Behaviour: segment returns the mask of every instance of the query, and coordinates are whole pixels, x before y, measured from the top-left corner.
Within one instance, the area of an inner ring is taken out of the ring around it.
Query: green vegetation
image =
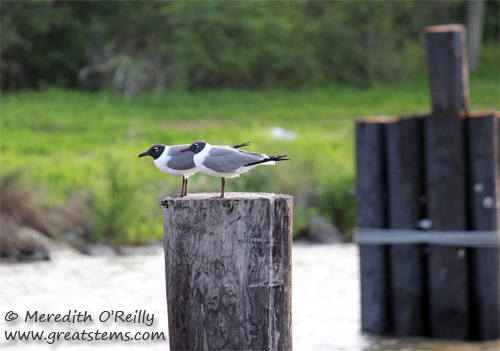
[[[38,92],[23,92],[3,94],[1,108],[2,125],[1,134],[2,177],[17,171],[23,172],[23,185],[36,194],[38,205],[45,208],[63,207],[71,196],[87,188],[89,195],[89,212],[93,221],[95,238],[111,242],[142,242],[162,236],[162,223],[159,202],[162,197],[180,192],[181,177],[165,175],[156,169],[150,158],[137,159],[137,155],[155,143],[176,144],[204,140],[217,144],[234,144],[249,141],[253,142],[245,149],[270,154],[288,154],[291,160],[272,167],[260,167],[238,178],[227,180],[226,191],[267,191],[288,193],[295,196],[295,231],[301,230],[311,214],[320,214],[327,217],[343,231],[349,233],[354,223],[354,201],[352,194],[354,183],[353,119],[361,116],[425,114],[430,105],[425,74],[400,86],[378,85],[365,90],[341,85],[290,91],[273,89],[257,91],[205,91],[193,93],[176,91],[163,95],[143,92],[130,101],[106,92],[96,93],[51,89]],[[492,64],[470,77],[470,101],[472,110],[499,109],[498,66],[494,64],[498,57],[498,50],[491,46],[485,55]],[[219,190],[221,180],[197,173],[190,180],[189,192]],[[297,134],[295,140],[277,140],[270,134],[269,127],[281,127]]]
[[[93,91],[109,88],[130,97],[141,91],[155,89],[159,91],[183,89],[194,90],[223,88],[238,89],[266,89],[328,85],[333,82],[364,87],[407,79],[422,68],[423,26],[465,22],[466,1],[261,1],[66,1],[41,0],[37,1],[0,1],[2,59],[1,66],[1,88],[9,90],[53,87],[78,88]],[[484,13],[484,41],[498,42],[499,24],[499,1],[487,1]]]

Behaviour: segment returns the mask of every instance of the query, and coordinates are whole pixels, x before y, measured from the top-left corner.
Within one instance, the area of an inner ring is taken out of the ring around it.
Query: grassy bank
[[[380,86],[364,90],[342,86],[294,91],[214,91],[194,93],[173,92],[160,96],[153,93],[142,94],[128,101],[108,93],[89,93],[51,89],[38,92],[22,92],[2,95],[1,176],[19,171],[22,186],[32,190],[40,207],[49,208],[64,206],[72,196],[85,196],[88,213],[94,224],[93,234],[98,238],[109,237],[112,242],[139,242],[162,236],[160,201],[161,197],[180,192],[181,177],[165,175],[156,169],[151,159],[137,159],[137,155],[155,143],[176,144],[202,140],[215,144],[233,144],[252,141],[247,150],[276,154],[288,154],[291,160],[272,167],[260,167],[236,179],[227,180],[226,191],[268,191],[288,193],[295,196],[295,230],[301,230],[310,215],[319,214],[326,216],[343,231],[349,231],[354,222],[354,200],[352,196],[354,177],[353,119],[361,116],[422,114],[429,111],[430,104],[426,79],[422,77],[398,87]],[[472,110],[498,109],[498,69],[470,76],[470,101]],[[189,191],[219,191],[220,179],[197,174],[191,178]],[[278,138],[271,133],[271,127],[279,127],[294,133],[294,139]]]

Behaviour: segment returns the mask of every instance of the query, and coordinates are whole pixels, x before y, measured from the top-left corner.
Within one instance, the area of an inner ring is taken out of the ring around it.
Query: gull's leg
[[[184,195],[185,188],[186,184],[185,186],[186,180],[184,176],[182,178],[182,184],[180,197],[183,197]]]
[[[221,193],[220,197],[223,198],[224,198],[225,182],[225,178],[223,177],[221,177],[222,182]]]

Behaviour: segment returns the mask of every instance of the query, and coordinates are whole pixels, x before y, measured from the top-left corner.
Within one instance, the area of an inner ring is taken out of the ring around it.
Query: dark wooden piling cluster
[[[170,350],[292,350],[291,315],[291,258],[293,197],[286,195],[259,193],[228,193],[223,199],[215,198],[218,194],[190,194],[186,197],[167,197],[162,201],[164,220],[164,239]]]
[[[410,229],[415,236],[427,229],[439,231],[465,231],[472,236],[479,231],[493,232],[498,230],[497,193],[499,189],[500,173],[498,161],[498,119],[494,112],[470,113],[468,109],[468,93],[467,70],[463,26],[453,25],[425,28],[432,107],[430,115],[407,118],[373,118],[356,122],[358,227],[364,228]],[[362,330],[379,334],[392,334],[400,336],[428,336],[442,338],[488,340],[500,338],[499,246],[482,247],[428,244],[417,242],[413,244],[360,244],[361,276]]]

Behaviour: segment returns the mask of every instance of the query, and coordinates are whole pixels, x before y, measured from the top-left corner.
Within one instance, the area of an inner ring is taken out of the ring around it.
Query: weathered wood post
[[[214,193],[190,194],[186,197],[167,197],[162,201],[164,221],[164,239],[170,349],[176,350],[292,350],[291,315],[291,258],[293,197],[287,195],[262,193],[226,193],[225,199],[214,198]]]
[[[425,30],[432,108],[432,113],[425,119],[426,187],[428,216],[432,221],[432,229],[446,231],[455,230],[462,231],[467,229],[466,214],[466,200],[464,128],[463,118],[468,109],[468,80],[464,41],[465,35],[463,26],[459,25],[428,27]],[[469,332],[469,300],[468,289],[469,279],[466,252],[465,248],[446,246],[430,245],[428,257],[430,320],[429,330],[431,337],[465,339]]]

